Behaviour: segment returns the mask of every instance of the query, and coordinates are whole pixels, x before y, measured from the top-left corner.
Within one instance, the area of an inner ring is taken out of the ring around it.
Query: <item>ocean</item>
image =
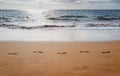
[[[99,41],[116,40],[120,40],[120,33],[119,35],[120,29],[120,10],[7,10],[3,9],[5,10],[0,10],[0,40],[15,40],[34,41]]]

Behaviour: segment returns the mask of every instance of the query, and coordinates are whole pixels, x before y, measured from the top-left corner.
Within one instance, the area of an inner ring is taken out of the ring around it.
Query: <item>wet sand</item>
[[[0,42],[0,76],[120,76],[120,41],[110,41],[108,42]]]

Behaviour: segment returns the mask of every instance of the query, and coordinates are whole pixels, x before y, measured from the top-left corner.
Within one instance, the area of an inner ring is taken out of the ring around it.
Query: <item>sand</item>
[[[120,76],[120,41],[99,42],[11,42],[7,41],[5,42],[0,42],[0,76]]]

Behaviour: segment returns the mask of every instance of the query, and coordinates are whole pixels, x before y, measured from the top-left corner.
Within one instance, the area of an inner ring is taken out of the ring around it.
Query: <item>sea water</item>
[[[43,10],[37,9],[39,10],[0,10],[0,40],[2,41],[6,40],[13,41],[53,41],[103,41],[116,40],[120,40],[120,10]]]

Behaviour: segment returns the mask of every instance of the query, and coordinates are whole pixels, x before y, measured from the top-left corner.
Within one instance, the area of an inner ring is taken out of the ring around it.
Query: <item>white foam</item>
[[[26,30],[14,29],[16,30],[10,29],[0,28],[0,41],[107,41],[116,40],[120,40],[120,30],[83,30],[67,29],[54,29],[56,30],[51,29],[47,29],[35,30]]]

